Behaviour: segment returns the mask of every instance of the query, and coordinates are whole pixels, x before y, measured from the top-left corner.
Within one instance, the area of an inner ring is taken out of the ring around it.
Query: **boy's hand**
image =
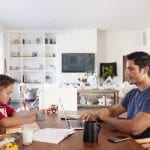
[[[36,114],[31,116],[27,118],[25,119],[27,119],[27,123],[32,123],[36,121],[37,115]]]

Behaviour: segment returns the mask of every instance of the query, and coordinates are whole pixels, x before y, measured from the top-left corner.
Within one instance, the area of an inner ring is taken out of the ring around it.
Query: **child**
[[[14,109],[7,104],[8,102],[11,97],[11,96],[13,89],[13,85],[15,82],[15,80],[10,77],[6,75],[0,75],[0,126],[7,127],[20,125],[28,123],[32,123],[35,122],[36,118],[36,115],[33,115],[27,118],[22,118],[16,117],[16,113]]]

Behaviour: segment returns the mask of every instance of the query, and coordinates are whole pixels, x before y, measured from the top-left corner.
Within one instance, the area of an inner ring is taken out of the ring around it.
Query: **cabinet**
[[[8,34],[8,49],[7,66],[7,70],[10,76],[14,78],[19,82],[23,82],[29,84],[41,84],[45,83],[54,84],[58,81],[56,76],[57,72],[57,46],[56,33],[54,32],[35,32],[29,31],[25,32],[19,31],[10,31]]]
[[[78,104],[78,108],[92,108],[97,107],[95,108],[100,107],[108,107],[112,105],[113,104],[117,104],[119,101],[118,97],[119,91],[114,89],[79,89],[78,92],[78,98],[77,102]],[[105,97],[104,105],[103,106],[98,104],[98,99],[103,97],[104,97]],[[88,102],[90,103],[81,104],[80,99],[81,101],[81,97],[84,97],[87,103]],[[112,99],[111,105],[107,105],[106,103],[107,99]]]

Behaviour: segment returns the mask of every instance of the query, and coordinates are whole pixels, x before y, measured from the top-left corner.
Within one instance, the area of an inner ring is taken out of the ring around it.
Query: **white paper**
[[[44,128],[46,129],[41,129],[35,132],[33,138],[34,136],[33,140],[36,141],[50,143],[56,144],[58,143],[68,136],[75,132],[73,129],[64,129],[48,128]]]
[[[20,125],[22,126],[18,126],[10,127],[6,128],[6,134],[17,133],[22,133],[22,129],[24,125]],[[33,129],[35,131],[41,128],[39,126],[36,122],[29,124]]]

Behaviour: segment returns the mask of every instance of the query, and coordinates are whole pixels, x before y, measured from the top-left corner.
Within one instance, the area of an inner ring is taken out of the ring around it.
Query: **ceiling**
[[[62,28],[60,29],[80,28],[88,28],[111,29],[142,29],[150,27],[150,0],[0,0],[0,24],[1,24],[9,28],[15,28],[22,29],[35,28],[39,29],[51,28],[55,29]]]

